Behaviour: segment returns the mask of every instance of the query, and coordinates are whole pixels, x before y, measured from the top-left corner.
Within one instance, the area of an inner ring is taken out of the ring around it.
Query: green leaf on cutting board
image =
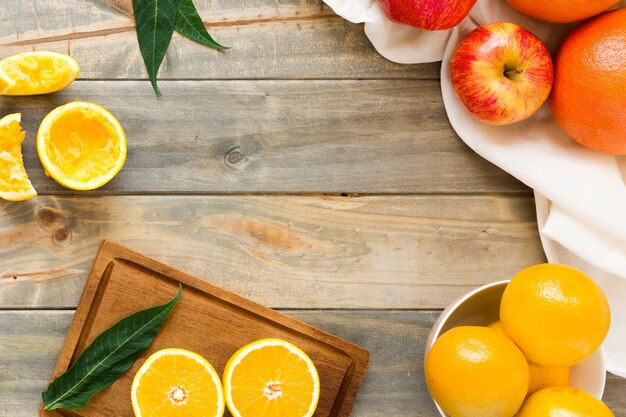
[[[162,95],[157,85],[157,74],[166,52],[172,37],[178,14],[179,0],[133,0],[133,6],[139,47],[151,82],[154,90],[157,95]]]
[[[102,333],[84,350],[70,369],[54,380],[42,395],[45,410],[51,410],[59,408],[76,409],[84,407],[91,398],[98,392],[114,383],[135,361],[151,343],[166,319],[180,298],[183,286],[179,286],[178,294],[168,303],[137,312],[123,319]]]
[[[225,50],[230,48],[217,43],[207,31],[201,18],[192,0],[179,0],[178,14],[175,26],[175,30],[182,35],[190,39],[206,46],[220,50]]]

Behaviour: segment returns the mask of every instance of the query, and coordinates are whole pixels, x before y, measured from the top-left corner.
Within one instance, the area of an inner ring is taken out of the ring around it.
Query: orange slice
[[[76,190],[91,190],[102,186],[112,179],[123,167],[127,153],[125,133],[119,121],[108,111],[97,104],[85,102],[71,102],[55,109],[46,116],[40,126],[37,138],[37,148],[40,160],[48,175],[64,186]]]
[[[233,417],[311,417],[317,406],[320,390],[319,376],[313,362],[302,350],[290,343],[279,339],[262,339],[245,346],[239,350],[231,357],[226,365],[223,378],[226,403]]]
[[[133,409],[136,417],[223,417],[225,406],[222,386],[218,375],[209,362],[201,356],[195,353],[181,349],[170,348],[158,351],[150,356],[135,375],[131,390],[131,397]]]
[[[31,95],[52,93],[63,89],[70,85],[78,76],[80,69],[76,61],[69,56],[61,53],[48,51],[36,51],[18,54],[8,57],[0,61],[0,95]]]
[[[23,164],[21,145],[25,136],[20,124],[21,118],[21,114],[17,113],[8,115],[0,120],[0,198],[12,201],[19,201],[28,199],[37,195],[28,177]]]

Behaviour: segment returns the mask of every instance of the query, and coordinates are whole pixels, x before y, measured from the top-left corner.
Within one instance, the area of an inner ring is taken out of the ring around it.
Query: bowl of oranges
[[[461,297],[444,310],[434,325],[427,341],[425,356],[425,377],[431,395],[442,417],[548,417],[556,415],[592,415],[596,417],[614,417],[609,408],[600,401],[604,388],[606,374],[601,345],[608,332],[610,321],[610,310],[605,294],[593,280],[580,271],[565,265],[539,264],[522,270],[510,280],[495,282],[481,287]]]

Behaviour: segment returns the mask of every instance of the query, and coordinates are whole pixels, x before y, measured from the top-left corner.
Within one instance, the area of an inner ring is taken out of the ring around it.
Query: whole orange
[[[610,312],[608,302],[603,291],[593,280],[577,269],[565,265],[547,264],[539,264],[525,269],[516,274],[506,288],[501,301],[500,318],[505,334],[515,342],[529,361],[546,366],[571,366],[584,360],[596,351],[603,341],[608,331],[610,322]]]
[[[578,26],[564,40],[555,58],[555,76],[551,99],[551,107],[555,120],[568,135],[584,146],[597,151],[613,154],[626,154],[626,66],[626,8],[621,8],[601,15]]]
[[[586,392],[574,388],[564,387],[552,387],[537,392],[528,398],[524,404],[516,417],[611,417],[615,416],[606,405]]]
[[[566,23],[587,19],[600,13],[619,3],[619,0],[507,0],[510,5],[517,10],[531,17],[549,22]]]
[[[425,369],[426,381],[431,394],[443,410],[452,417],[512,417],[519,409],[526,395],[529,381],[529,372],[527,362],[522,353],[512,341],[501,333],[485,327],[473,326],[460,326],[449,330],[437,339],[426,358]]]

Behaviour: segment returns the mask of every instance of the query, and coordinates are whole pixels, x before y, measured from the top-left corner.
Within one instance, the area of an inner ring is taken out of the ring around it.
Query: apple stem
[[[504,74],[507,78],[511,78],[512,76],[517,75],[523,73],[524,70],[522,68],[518,67],[514,69],[505,69]]]

